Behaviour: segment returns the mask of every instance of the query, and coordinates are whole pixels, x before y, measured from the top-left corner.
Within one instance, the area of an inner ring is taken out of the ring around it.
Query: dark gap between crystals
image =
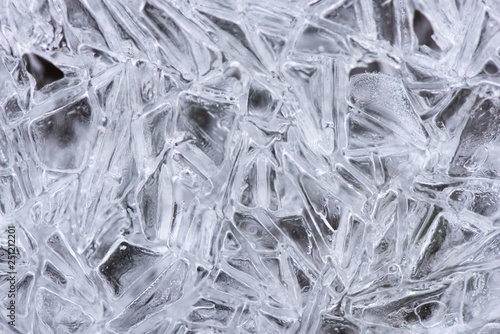
[[[64,78],[64,73],[57,67],[49,61],[35,54],[30,53],[23,55],[23,60],[25,63],[27,71],[33,76],[36,82],[35,90],[39,90],[48,85],[63,78]]]

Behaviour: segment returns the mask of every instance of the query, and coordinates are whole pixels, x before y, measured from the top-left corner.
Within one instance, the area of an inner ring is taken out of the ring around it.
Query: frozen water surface
[[[53,333],[323,333],[500,333],[500,6],[497,1],[429,0],[146,0],[1,0],[0,5],[0,289],[0,333],[48,334]],[[15,275],[16,321],[13,327],[7,314],[9,286],[8,225],[16,225]]]

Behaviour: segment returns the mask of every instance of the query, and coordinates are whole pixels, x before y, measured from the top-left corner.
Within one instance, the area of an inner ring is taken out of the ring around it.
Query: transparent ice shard
[[[124,311],[110,322],[110,328],[118,332],[126,331],[132,327],[137,325],[169,305],[177,301],[182,298],[184,289],[183,285],[186,278],[188,266],[184,260],[178,260],[172,264],[160,274],[150,286],[136,299],[132,303],[128,305]]]
[[[249,240],[252,246],[257,250],[274,250],[278,246],[278,242],[268,230],[253,217],[249,215],[244,215],[240,213],[235,213],[233,218],[235,226],[239,228],[240,232]]]
[[[411,143],[423,148],[428,144],[429,136],[424,126],[412,107],[401,82],[396,78],[380,73],[367,73],[353,76],[350,83],[351,90],[350,92],[353,103],[366,113],[384,124],[388,124],[404,138]]]
[[[189,42],[188,37],[176,21],[174,17],[170,16],[162,7],[151,1],[146,1],[142,9],[143,14],[151,23],[154,28],[154,33],[157,34],[157,38],[163,45],[167,54],[175,60],[176,66],[179,70],[187,75],[191,75],[195,70],[191,55],[191,46]]]
[[[496,306],[494,299],[495,299],[492,295],[488,293],[492,288],[496,291],[496,287],[490,287],[488,283],[488,273],[484,272],[474,272],[469,275],[465,281],[465,286],[462,312],[461,317],[465,323],[480,323],[486,321],[490,322],[498,310],[498,306]]]
[[[396,24],[395,5],[392,1],[388,2],[380,0],[374,0],[373,3],[373,13],[376,24],[377,34],[379,39],[388,41],[392,44],[396,42],[396,37],[397,29]]]
[[[359,193],[367,197],[370,197],[372,193],[370,189],[353,174],[354,170],[352,172],[347,169],[347,168],[340,164],[335,165],[335,169],[339,176],[347,183],[349,187],[351,187]]]
[[[64,286],[68,285],[67,284],[67,280],[64,274],[53,264],[49,261],[47,261],[44,266],[42,274],[45,276],[57,285]]]
[[[114,248],[104,262],[99,267],[99,272],[103,277],[111,288],[115,296],[120,296],[131,286],[133,282],[140,278],[151,265],[157,261],[160,255],[150,250],[130,244],[126,242],[122,242]]]
[[[223,162],[225,158],[227,137],[231,129],[232,123],[235,117],[236,107],[235,105],[207,99],[189,94],[182,94],[179,98],[179,105],[180,113],[178,123],[178,129],[186,132],[187,139],[192,141],[193,145],[200,150],[212,161],[215,166],[220,166]]]
[[[435,302],[439,300],[439,297],[445,288],[441,287],[440,289],[428,290],[422,293],[415,293],[397,300],[383,300],[361,307],[357,305],[354,308],[353,313],[366,321],[385,324],[394,327],[413,327],[419,324],[419,316],[416,312],[423,311],[418,309],[418,306],[427,303]],[[427,314],[425,318],[430,318],[432,315],[432,311]],[[439,313],[443,313],[439,308],[434,310]],[[380,315],[384,315],[384,317],[380,317]]]
[[[326,334],[327,333],[337,332],[349,334],[359,333],[359,327],[347,320],[341,318],[337,318],[333,317],[323,316],[321,320],[321,324],[318,329],[318,333]]]
[[[449,255],[454,249],[456,254],[463,244],[464,245],[471,241],[475,235],[474,231],[469,229],[453,226],[447,219],[441,216],[438,221],[424,251],[418,261],[412,274],[412,277],[417,278],[421,278],[427,276],[428,274],[437,272],[440,270],[438,266],[442,266],[442,264],[446,262],[447,255]]]
[[[473,166],[470,162],[474,157],[475,153],[486,145],[494,141],[497,137],[499,129],[499,119],[496,113],[498,109],[497,101],[493,100],[484,100],[474,111],[467,122],[460,136],[460,140],[454,156],[450,164],[449,173],[453,176],[466,176],[471,175]],[[493,176],[497,174],[496,169],[490,170],[487,169],[483,174]]]
[[[355,263],[360,257],[362,250],[358,245],[362,243],[364,235],[365,223],[358,218],[360,217],[350,217],[349,224],[345,241],[343,248],[342,267],[344,270],[350,267],[355,264]]]
[[[214,287],[219,290],[228,293],[236,294],[241,295],[250,300],[254,300],[257,299],[257,292],[250,287],[223,271],[221,271],[217,276],[214,282]]]
[[[19,315],[23,317],[27,315],[27,311],[31,309],[30,305],[31,295],[33,289],[34,283],[34,275],[31,273],[27,273],[19,279],[20,280],[16,283],[17,299],[17,303],[16,308]]]
[[[308,53],[321,53],[336,54],[340,52],[339,42],[334,35],[329,32],[325,30],[311,25],[306,27],[298,39],[296,44],[297,50]]]
[[[248,275],[254,278],[258,278],[259,274],[254,264],[250,260],[242,258],[234,258],[232,259],[228,259],[227,261],[229,265],[235,269],[247,274]]]
[[[16,98],[15,96],[10,98],[10,99],[6,101],[3,108],[5,116],[8,122],[12,122],[17,120],[21,117],[22,117],[24,113],[19,101],[17,97]]]
[[[2,196],[0,199],[0,211],[3,215],[11,213],[23,205],[25,200],[17,176],[14,174],[0,175],[0,191],[2,192]]]
[[[339,2],[324,12],[323,17],[327,20],[331,21],[337,24],[343,28],[349,28],[355,30],[359,30],[356,7],[360,8],[359,7],[359,1],[348,0],[348,1]]]
[[[368,117],[364,117],[361,115],[357,115],[354,113],[349,113],[347,121],[348,127],[348,140],[347,147],[350,149],[357,149],[375,147],[388,146],[394,143],[397,138],[392,130]]]
[[[310,231],[308,227],[301,216],[290,216],[288,217],[278,218],[276,222],[278,227],[284,231],[290,238],[305,254],[309,254],[312,252],[313,244]]]
[[[94,320],[88,315],[84,311],[80,306],[72,302],[45,288],[39,288],[36,294],[36,309],[38,319],[42,323],[41,328],[45,331],[50,331],[54,333],[83,333],[93,324]]]
[[[30,130],[34,148],[41,163],[51,169],[61,171],[74,171],[80,169],[84,163],[89,150],[92,115],[92,108],[88,98],[84,98],[67,106],[61,108],[49,114],[36,119],[31,123]]]
[[[142,118],[139,124],[140,130],[138,141],[140,144],[138,151],[145,155],[145,159],[158,159],[158,158],[166,146],[170,138],[171,131],[168,131],[171,127],[172,108],[168,105],[162,106],[159,110],[155,110],[148,113]]]
[[[168,189],[172,186],[166,180],[169,174],[166,170],[167,168],[166,164],[161,163],[159,167],[155,170],[153,174],[149,176],[145,183],[141,188],[138,194],[138,199],[141,216],[142,228],[147,239],[154,240],[157,236],[163,221],[170,222],[172,209],[167,206],[167,204],[172,202],[172,195],[166,191],[160,191],[163,189]]]
[[[194,304],[193,305],[193,309],[189,315],[187,316],[187,320],[191,322],[196,323],[215,326],[219,327],[227,327],[232,319],[234,315],[236,310],[232,306],[225,305],[221,302],[214,300],[201,299]]]
[[[292,276],[295,279],[299,289],[298,290],[302,295],[310,293],[313,287],[314,283],[314,279],[310,275],[306,274],[306,272],[303,268],[299,267],[299,265],[296,260],[290,257],[288,261],[291,271]]]
[[[264,311],[261,311],[262,316],[265,321],[264,326],[272,327],[271,328],[278,332],[283,330],[286,331],[292,329],[292,321],[285,319],[281,319],[281,317],[277,317]]]
[[[90,301],[94,301],[96,292],[95,285],[79,259],[72,249],[68,246],[67,242],[63,237],[60,232],[54,232],[45,242],[49,249],[53,252],[69,267],[73,274],[77,275],[82,278],[75,283],[78,290],[86,298]]]
[[[244,32],[239,25],[233,22],[202,12],[202,14],[212,21],[216,26],[226,33],[233,37],[237,40],[247,49],[251,52],[253,52],[246,37]]]
[[[85,42],[95,43],[105,45],[106,43],[104,39],[100,28],[94,16],[91,12],[91,9],[83,2],[79,0],[65,0],[64,2],[66,15],[68,24],[73,28],[79,39]],[[70,44],[78,42],[75,40],[71,40]]]
[[[121,210],[117,212],[107,212],[110,214],[99,217],[99,221],[102,221],[101,229],[97,231],[95,236],[88,244],[83,253],[84,256],[89,267],[94,268],[98,266],[106,256],[115,243],[115,235],[125,231],[128,226],[129,222],[124,211]]]

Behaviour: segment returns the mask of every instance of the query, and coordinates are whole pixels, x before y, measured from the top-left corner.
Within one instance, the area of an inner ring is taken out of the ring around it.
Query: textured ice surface
[[[46,334],[55,333],[303,333],[500,333],[500,4],[494,0],[189,0],[0,0],[0,306],[0,333]],[[9,326],[7,316],[9,279],[7,225],[16,225],[16,326]]]

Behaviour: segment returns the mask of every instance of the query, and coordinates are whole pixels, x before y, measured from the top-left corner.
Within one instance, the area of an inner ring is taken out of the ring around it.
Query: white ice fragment
[[[388,125],[392,128],[408,142],[420,148],[427,147],[429,140],[429,136],[421,120],[414,110],[408,98],[401,80],[392,76],[381,73],[365,73],[354,75],[350,80],[350,95],[354,104],[362,110],[383,124]]]

